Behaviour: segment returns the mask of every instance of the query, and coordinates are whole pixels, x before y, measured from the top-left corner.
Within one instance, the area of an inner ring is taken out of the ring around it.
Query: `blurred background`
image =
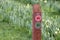
[[[0,0],[0,40],[32,40],[32,5],[36,3],[39,3],[41,7],[42,13],[42,40],[60,40],[60,0]]]

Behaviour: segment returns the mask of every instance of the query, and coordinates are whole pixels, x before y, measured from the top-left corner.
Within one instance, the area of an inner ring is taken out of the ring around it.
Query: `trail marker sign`
[[[40,6],[39,4],[34,4],[33,7],[33,19],[32,24],[33,22],[32,29],[33,29],[32,34],[32,40],[41,40],[41,27],[42,17],[41,13]]]

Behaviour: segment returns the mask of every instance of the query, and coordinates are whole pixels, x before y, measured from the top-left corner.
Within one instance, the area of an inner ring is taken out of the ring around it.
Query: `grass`
[[[13,26],[7,23],[1,22],[0,23],[0,40],[32,40],[27,36],[29,35],[27,30],[25,34],[24,30],[21,30],[24,28],[19,28],[18,26],[14,26],[13,24]]]

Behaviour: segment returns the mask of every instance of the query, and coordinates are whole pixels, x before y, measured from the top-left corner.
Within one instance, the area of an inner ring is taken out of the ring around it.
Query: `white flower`
[[[59,32],[55,31],[55,35],[56,34]]]
[[[44,0],[44,3],[47,3],[47,0]]]
[[[56,29],[59,31],[59,28]]]
[[[30,7],[28,3],[26,7],[29,8]]]

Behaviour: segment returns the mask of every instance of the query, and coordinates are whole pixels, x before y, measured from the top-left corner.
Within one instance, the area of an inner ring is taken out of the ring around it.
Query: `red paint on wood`
[[[36,16],[35,17],[36,22],[37,21],[41,21],[41,17],[42,16],[38,15]]]

